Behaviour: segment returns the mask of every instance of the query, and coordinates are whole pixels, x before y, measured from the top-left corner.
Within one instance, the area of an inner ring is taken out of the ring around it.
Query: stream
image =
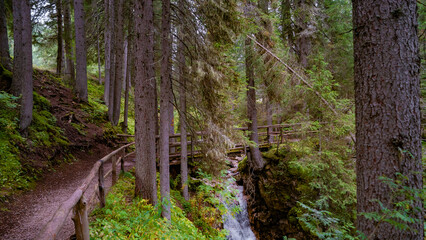
[[[255,236],[251,229],[247,209],[247,204],[243,194],[243,186],[234,186],[238,192],[237,196],[240,209],[240,212],[234,214],[234,216],[231,215],[233,206],[227,206],[225,203],[225,206],[228,210],[228,214],[223,216],[224,220],[224,228],[230,232],[226,239],[233,240],[256,240]]]
[[[238,186],[236,182],[234,182],[227,188],[230,192],[232,187],[232,191],[235,191],[237,197],[240,210],[239,212],[232,214],[232,210],[235,206],[236,203],[223,203],[226,208],[227,208],[228,212],[227,214],[223,216],[224,222],[224,229],[228,230],[229,234],[227,237],[228,240],[257,240],[250,226],[247,208],[247,203],[244,197],[243,190],[243,186]],[[237,170],[238,162],[232,161],[235,168],[229,169],[228,174],[235,175]]]

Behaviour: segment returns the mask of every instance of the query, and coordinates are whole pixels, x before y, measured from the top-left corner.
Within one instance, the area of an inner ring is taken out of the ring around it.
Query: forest
[[[269,239],[369,239],[425,239],[426,225],[425,221],[426,111],[426,3],[419,0],[84,0],[0,0],[0,239],[219,239],[242,240]]]

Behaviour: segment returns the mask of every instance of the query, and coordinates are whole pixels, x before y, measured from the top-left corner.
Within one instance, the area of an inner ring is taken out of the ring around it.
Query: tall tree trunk
[[[104,94],[104,101],[107,106],[109,106],[110,86],[110,80],[111,58],[111,43],[113,20],[113,15],[111,11],[112,5],[112,0],[104,0],[104,4],[105,10],[104,9],[106,19],[105,24],[104,38],[105,40],[105,67],[104,74],[105,72]]]
[[[266,105],[265,103],[266,111],[266,115],[267,125],[272,125],[272,107],[271,109],[272,98],[270,92],[270,86],[273,80],[271,77],[270,72],[274,71],[273,66],[271,63],[274,62],[269,54],[267,54],[263,57],[264,59],[263,63],[264,65],[264,72],[262,72],[262,79],[266,87]],[[264,30],[259,35],[260,41],[262,45],[270,49],[274,48],[273,47],[272,41],[270,37],[273,31],[272,28],[272,24],[269,18],[263,18],[262,21]],[[264,15],[267,16],[269,15],[269,0],[259,0],[258,4]],[[268,126],[268,131],[272,133],[272,128]],[[269,143],[271,140],[271,136],[267,136]],[[264,54],[264,50],[262,48],[260,53]],[[266,34],[263,33],[266,32]]]
[[[128,34],[124,39],[123,57],[123,61],[122,80],[123,78],[122,84],[122,88],[124,88],[125,90],[126,85],[127,81],[126,83],[127,70],[129,57],[128,56],[129,51],[128,50],[128,43],[129,39],[128,38]]]
[[[298,56],[298,61],[304,68],[308,67],[308,58],[311,51],[312,44],[311,41],[311,36],[305,31],[308,27],[310,20],[310,15],[309,11],[311,7],[309,4],[311,4],[309,0],[297,0],[298,14],[295,18],[296,18],[297,32],[296,44],[296,48]]]
[[[170,11],[170,0],[163,0],[162,11],[162,53],[161,76],[160,119],[160,188],[162,204],[162,216],[170,221],[171,214],[170,211],[170,184],[169,161],[169,137],[171,124],[170,109],[173,111],[173,107],[171,103],[171,60],[171,34]]]
[[[101,66],[101,58],[100,43],[99,36],[97,39],[97,49],[98,65],[98,78],[99,84],[102,84],[102,80],[101,75],[102,77]]]
[[[6,12],[4,0],[0,0],[0,64],[7,69],[11,70],[12,68],[11,60],[9,52],[8,34],[7,31],[7,21],[5,12]]]
[[[403,196],[396,196],[387,185],[378,179],[381,175],[395,180],[398,171],[409,178],[403,183],[405,187],[419,190],[423,188],[422,183],[422,166],[421,155],[419,94],[420,90],[419,75],[420,64],[418,47],[416,1],[412,0],[403,1],[393,0],[384,1],[362,0],[353,0],[353,6],[355,81],[356,123],[357,187],[357,213],[370,212],[380,212],[380,204],[371,200],[376,199],[389,209],[399,209],[394,203],[403,200]],[[409,224],[410,231],[402,231],[383,221],[378,223],[361,216],[357,218],[357,229],[372,239],[424,239],[423,222],[423,210],[410,216],[419,219],[418,223]],[[413,206],[406,206],[412,209],[418,208],[423,209],[419,198]]]
[[[180,102],[179,100],[180,106],[179,117],[181,138],[180,143],[181,141],[181,171],[180,169],[181,175],[181,184],[182,188],[183,196],[185,200],[189,201],[188,180],[188,169],[187,146],[187,131],[186,108],[186,77],[185,72],[186,64],[184,52],[183,34],[182,29],[183,31],[183,26],[179,26],[179,33],[178,46],[177,59],[179,76],[180,89],[179,87],[180,93]]]
[[[267,119],[266,123],[267,125],[271,125],[273,124],[272,117],[273,114],[272,109],[272,103],[268,96],[265,104]],[[272,131],[272,127],[268,127],[268,129],[269,135],[267,136],[268,140],[269,143],[273,142],[273,136],[271,135]]]
[[[128,110],[129,98],[129,94],[131,90],[131,80],[132,76],[134,76],[134,42],[134,36],[133,19],[134,17],[131,10],[130,12],[127,19],[128,23],[128,31],[127,50],[128,54],[127,55],[127,65],[126,69],[127,71],[126,75],[125,94],[124,115],[124,132],[127,133],[128,131]],[[134,3],[129,3],[129,9],[133,9],[132,4]]]
[[[57,37],[57,66],[56,73],[59,75],[63,74],[62,73],[62,55],[63,55],[62,51],[63,47],[62,28],[63,28],[62,23],[62,2],[61,0],[57,0],[56,4],[57,12]]]
[[[174,123],[175,125],[174,118],[174,110],[173,101],[173,97],[171,97],[171,101],[169,111],[169,117],[170,121],[169,134],[170,136],[175,134],[175,128]],[[174,147],[170,147],[170,153],[173,154],[176,152],[176,148]],[[176,142],[176,138],[170,138],[170,143],[174,143]],[[170,90],[171,96],[173,96],[173,87],[171,83],[170,85],[171,89]]]
[[[32,75],[33,71],[32,66],[32,36],[31,17],[29,0],[23,0],[21,1],[13,1],[13,10],[14,42],[14,56],[13,75],[13,79],[11,88],[12,92],[15,96],[22,96],[20,100],[20,130],[23,135],[27,135],[27,129],[32,120],[33,98],[33,82]]]
[[[249,122],[248,127],[248,131],[250,131],[250,140],[253,141],[256,145],[250,144],[251,165],[255,170],[259,170],[263,168],[264,164],[264,160],[262,159],[258,144],[257,117],[256,101],[255,84],[253,66],[253,53],[251,40],[248,38],[246,38],[245,43],[245,62],[247,85],[247,110]]]
[[[123,60],[124,44],[123,11],[123,0],[115,0],[115,5],[114,9],[115,13],[114,20],[115,18],[114,24],[115,22],[114,33],[114,39],[115,71],[114,78],[111,78],[110,81],[113,81],[113,88],[109,90],[113,92],[113,104],[108,107],[113,108],[112,113],[112,125],[115,126],[118,124],[120,115],[121,99],[122,86],[123,78]]]
[[[141,196],[155,206],[157,199],[155,141],[155,115],[156,111],[155,100],[155,88],[154,59],[153,48],[154,44],[153,39],[153,9],[152,0],[135,0],[135,28],[136,32],[135,37],[135,51],[136,56],[135,65],[135,103],[136,125],[135,129],[136,135],[136,169],[135,196]]]
[[[110,2],[109,10],[110,12],[110,16],[109,20],[111,21],[110,24],[111,37],[110,44],[110,58],[109,81],[109,85],[108,90],[109,88],[108,103],[108,117],[112,124],[113,120],[114,100],[115,75],[116,73],[116,68],[115,66],[116,62],[117,48],[115,47],[116,41],[116,4],[115,4],[117,0],[109,0]]]
[[[161,33],[162,17],[161,13],[162,9],[162,0],[153,0],[154,18],[153,17],[154,27],[154,49],[161,49],[161,42],[162,44],[161,37],[162,37]],[[155,51],[154,52],[154,59],[155,67],[154,65],[156,80],[160,79],[158,82],[162,81],[161,80],[161,66],[162,52],[159,50]],[[157,108],[157,110],[155,113],[156,125],[156,135],[160,135],[160,127],[158,109],[159,105],[158,100],[158,96],[157,81],[155,83],[155,90],[156,88],[155,97],[155,104]],[[159,143],[157,146],[157,154],[159,154]]]
[[[85,40],[85,30],[84,7],[83,0],[74,0],[74,12],[76,47],[76,72],[75,91],[77,98],[81,101],[86,102],[88,101],[87,78],[87,62]]]
[[[286,40],[290,49],[293,50],[294,48],[294,30],[292,25],[291,4],[291,0],[282,0],[281,3],[281,37],[284,43]]]
[[[72,86],[76,85],[75,84],[75,69],[73,57],[72,39],[71,11],[71,0],[63,0],[64,19],[64,40],[65,44],[66,66],[66,75],[65,73],[66,82]]]

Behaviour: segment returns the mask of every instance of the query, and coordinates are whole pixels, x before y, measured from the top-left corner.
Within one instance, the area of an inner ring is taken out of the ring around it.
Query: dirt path
[[[70,197],[75,190],[82,182],[89,172],[96,161],[113,150],[103,145],[97,145],[96,149],[92,149],[93,154],[80,154],[81,160],[70,164],[64,164],[61,166],[45,175],[37,184],[35,188],[17,197],[4,206],[10,211],[4,212],[0,212],[0,239],[5,240],[30,240],[35,238],[43,227],[51,218],[61,203]],[[67,219],[57,239],[69,239],[74,232],[74,228],[70,215]],[[85,196],[92,195],[96,184],[92,183]],[[133,161],[126,161],[125,166],[127,170],[133,166]],[[107,188],[111,185],[111,176],[106,179]],[[105,173],[111,168],[111,164],[105,164]]]

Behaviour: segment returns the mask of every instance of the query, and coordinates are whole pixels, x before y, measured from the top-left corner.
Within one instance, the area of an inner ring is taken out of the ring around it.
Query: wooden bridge
[[[101,208],[105,207],[105,200],[106,194],[105,179],[111,175],[112,181],[112,185],[116,184],[118,171],[124,172],[124,163],[134,152],[130,152],[130,148],[136,143],[132,142],[124,145],[113,151],[96,162],[88,175],[83,182],[66,201],[62,203],[49,221],[43,228],[36,239],[42,240],[55,239],[64,224],[67,217],[72,209],[73,213],[72,219],[74,223],[75,231],[77,239],[85,240],[90,238],[88,216],[91,203],[97,195]],[[273,144],[280,144],[289,136],[300,134],[300,128],[302,124],[277,124],[277,125],[258,126],[259,142],[259,148],[269,147]],[[201,151],[196,148],[196,143],[203,142],[203,132],[197,132],[195,135],[188,135],[186,140],[190,149],[187,157],[192,159],[202,157]],[[170,150],[180,146],[180,142],[175,139],[182,141],[180,134],[174,134],[169,137],[175,141],[170,141]],[[180,153],[175,151],[170,154],[170,165],[176,165],[180,164]],[[238,144],[228,151],[245,153],[247,149],[248,145],[244,144]],[[92,195],[87,198],[84,195],[93,181],[96,181],[95,190]],[[112,167],[107,173],[104,173],[104,164],[111,161]],[[234,129],[247,132],[247,127]],[[135,137],[132,135],[118,135],[121,137]],[[309,131],[306,133],[312,133],[316,131]]]

